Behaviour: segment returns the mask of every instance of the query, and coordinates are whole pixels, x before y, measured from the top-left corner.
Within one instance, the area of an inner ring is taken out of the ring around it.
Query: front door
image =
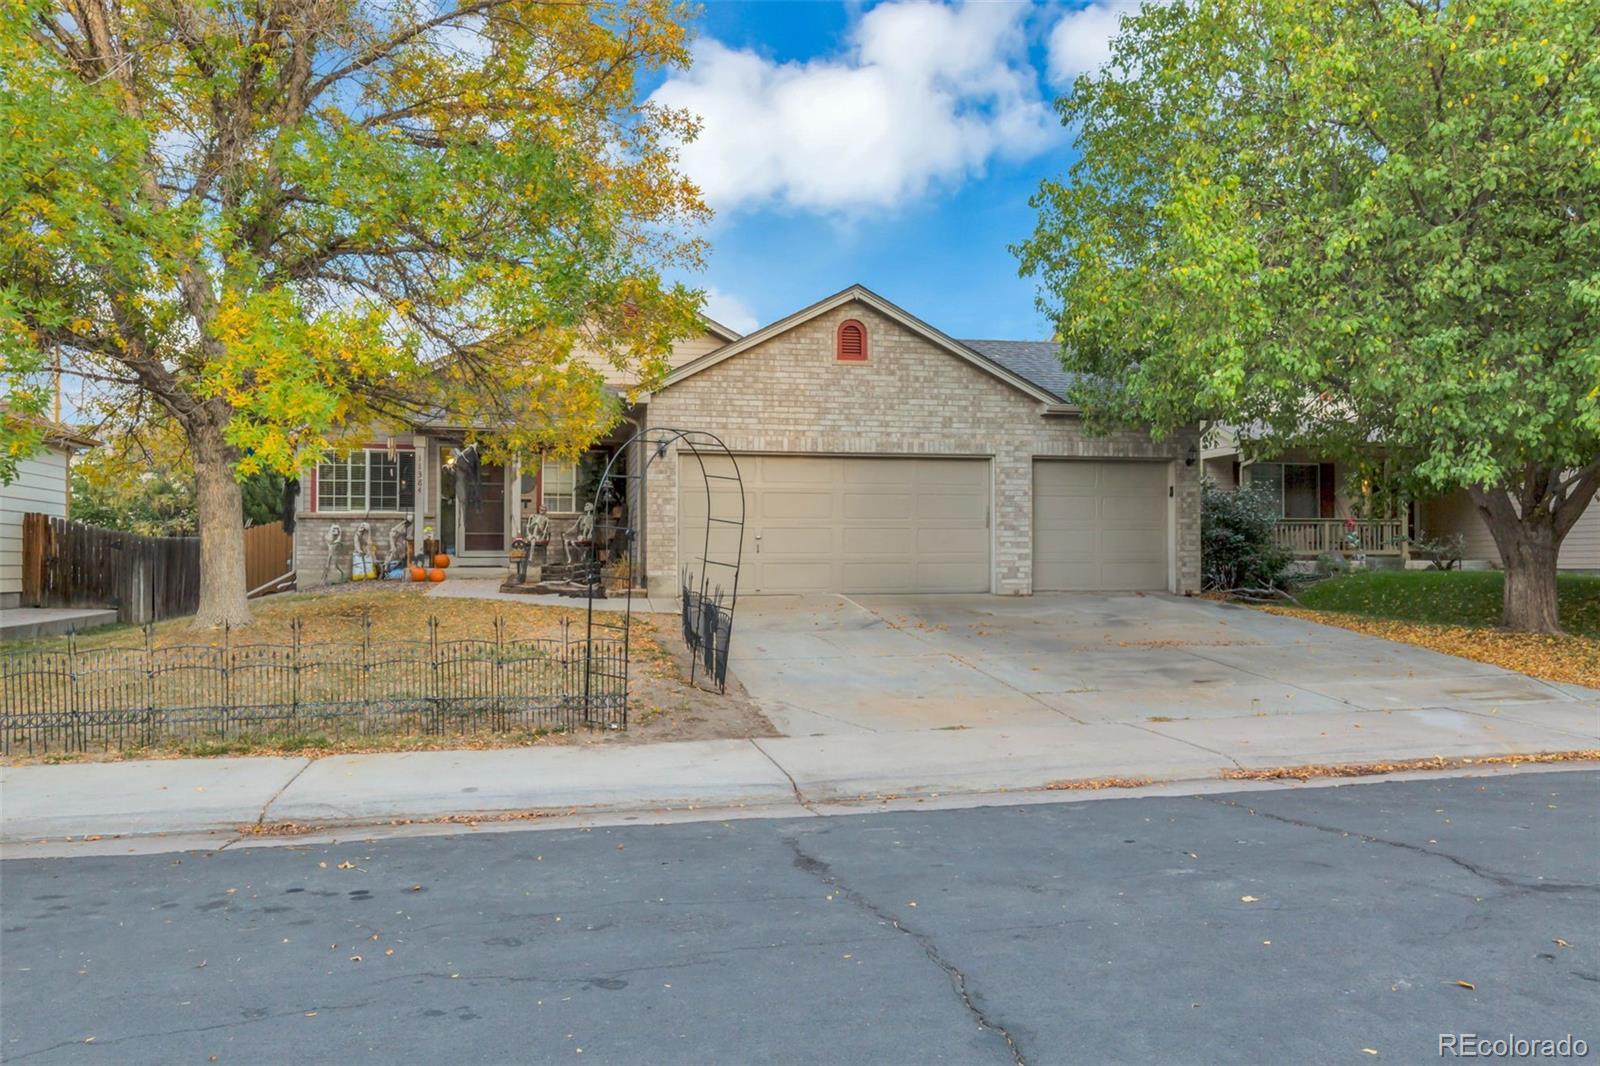
[[[506,550],[505,533],[506,518],[505,471],[501,466],[483,464],[480,468],[480,485],[476,508],[469,500],[457,499],[457,506],[461,535],[459,541],[465,553],[502,553]]]

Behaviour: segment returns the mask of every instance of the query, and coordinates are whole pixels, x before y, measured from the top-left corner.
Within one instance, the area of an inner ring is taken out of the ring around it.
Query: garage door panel
[[[791,593],[822,592],[831,591],[837,583],[834,564],[826,561],[806,562],[791,561],[779,563],[769,560],[758,563],[754,568],[757,585],[749,591],[758,592]]]
[[[916,496],[916,517],[922,521],[971,523],[985,521],[988,509],[988,501],[973,494],[962,494],[946,491],[933,492]]]
[[[746,489],[747,515],[742,591],[777,593],[841,592],[988,591],[991,583],[989,512],[990,477],[988,460],[867,457],[754,456],[739,459]],[[704,535],[705,492],[697,467],[683,465],[693,459],[680,459],[679,545],[698,544]],[[737,510],[737,492],[724,492],[728,505]]]
[[[759,494],[760,506],[756,509],[761,519],[792,519],[799,518],[823,520],[832,519],[834,512],[834,495],[824,492],[812,492],[789,489],[774,489]]]
[[[924,527],[914,530],[914,540],[911,546],[917,556],[957,556],[966,561],[973,561],[987,558],[989,539],[988,530],[975,528],[951,528],[947,529]],[[905,550],[906,546],[902,538],[900,550]]]
[[[762,526],[758,531],[760,535],[759,553],[769,556],[831,556],[837,552],[837,530],[831,526]],[[754,544],[755,531],[746,535],[747,544]]]
[[[1099,495],[1100,464],[1079,462],[1048,463],[1050,471],[1047,479],[1036,478],[1036,496],[1040,498],[1055,498]]]
[[[836,479],[834,460],[824,457],[786,457],[761,457],[755,463],[755,483],[767,486],[800,485],[831,485]],[[750,478],[746,465],[748,459],[740,459],[740,465],[748,482]]]
[[[1100,502],[1100,514],[1102,521],[1108,524],[1118,524],[1133,527],[1147,527],[1158,524],[1164,526],[1167,508],[1164,492],[1160,497],[1146,496],[1142,498],[1126,497],[1105,497]]]
[[[842,494],[842,517],[848,520],[868,520],[900,523],[913,516],[915,508],[914,498],[910,493],[894,492],[874,493],[846,492]]]
[[[1035,590],[1159,590],[1168,587],[1168,532],[1167,467],[1165,463],[1091,460],[1039,460],[1034,465],[1035,496],[1033,549]]]

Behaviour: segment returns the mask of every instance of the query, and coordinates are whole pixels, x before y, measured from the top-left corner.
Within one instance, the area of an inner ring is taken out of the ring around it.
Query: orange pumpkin
[[[441,568],[434,568],[428,572],[428,579],[432,582],[442,582],[445,578],[445,571]]]
[[[426,568],[419,566],[412,566],[410,569],[410,579],[415,582],[421,582],[427,580],[427,573]]]
[[[449,567],[451,560],[447,554],[441,553],[434,556],[433,562],[435,567],[442,569]]]

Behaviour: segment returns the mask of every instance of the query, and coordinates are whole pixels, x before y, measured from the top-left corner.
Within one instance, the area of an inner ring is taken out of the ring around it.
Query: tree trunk
[[[1497,545],[1505,571],[1501,625],[1510,630],[1550,634],[1560,633],[1556,575],[1561,536],[1549,506],[1533,506],[1523,514],[1504,490],[1474,490],[1470,491]]]
[[[252,621],[247,597],[242,496],[233,468],[234,450],[226,443],[219,428],[207,421],[188,427],[195,473],[197,511],[200,541],[200,599],[194,626],[244,625]]]

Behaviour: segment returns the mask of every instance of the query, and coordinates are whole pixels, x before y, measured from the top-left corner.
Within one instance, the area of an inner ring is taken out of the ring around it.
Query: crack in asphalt
[[[984,1009],[975,1002],[965,974],[943,954],[930,936],[905,925],[896,917],[841,881],[828,863],[806,852],[797,839],[786,835],[784,841],[795,855],[794,864],[796,868],[818,879],[859,909],[911,938],[930,961],[943,971],[964,1008],[979,1025],[980,1030],[991,1030],[1001,1037],[1015,1066],[1026,1066],[1026,1061],[1016,1040],[1006,1027],[991,1019]]]
[[[1413,844],[1295,818],[1249,807],[1237,801],[1218,796],[1199,795],[1195,798],[1221,806],[1228,807],[1288,825],[1357,839],[1367,843],[1377,844],[1445,860],[1476,877],[1514,892],[1600,892],[1600,885],[1577,882],[1526,881],[1487,869],[1448,853]]]

